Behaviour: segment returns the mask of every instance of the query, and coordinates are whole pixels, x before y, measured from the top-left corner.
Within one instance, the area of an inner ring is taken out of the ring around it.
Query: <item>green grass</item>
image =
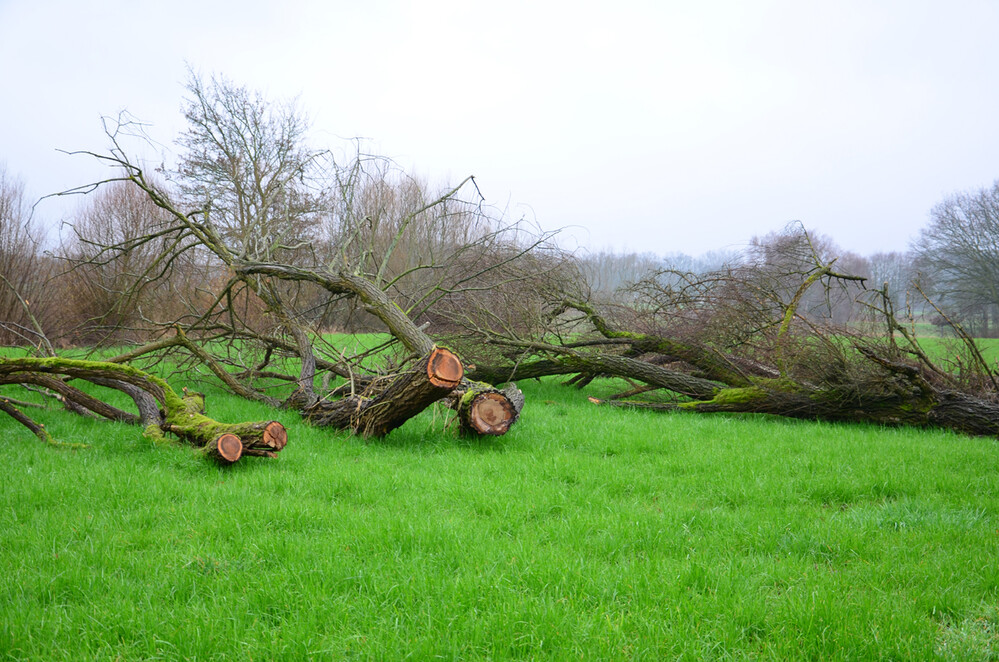
[[[276,414],[290,429],[290,444],[277,460],[247,459],[227,471],[210,466],[185,448],[142,442],[138,429],[46,412],[44,419],[57,439],[90,442],[90,449],[68,452],[43,445],[6,417],[0,419],[6,469],[0,492],[0,658],[40,660],[570,659],[999,660],[999,441],[950,434],[758,418],[661,414],[594,407],[575,389],[529,382],[523,419],[506,437],[484,440],[457,440],[440,412],[427,412],[380,442],[303,426],[293,413]],[[274,417],[273,411],[211,391],[208,414],[225,421]]]
[[[928,337],[920,337],[919,342],[925,352],[935,360],[944,362],[944,365],[957,365],[961,362],[967,363],[967,350],[959,339],[951,338]],[[992,338],[988,339],[980,338],[975,341],[984,359],[994,371],[999,371],[999,339]]]

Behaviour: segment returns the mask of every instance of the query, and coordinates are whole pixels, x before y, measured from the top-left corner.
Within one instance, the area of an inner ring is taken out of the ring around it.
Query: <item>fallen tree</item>
[[[433,347],[423,359],[402,373],[370,380],[363,392],[345,396],[335,400],[318,400],[303,407],[302,414],[312,424],[350,429],[363,436],[382,437],[398,427],[410,418],[449,394],[462,383],[463,367],[457,357],[449,350]]]
[[[663,269],[631,287],[632,304],[599,305],[580,298],[578,290],[562,289],[563,297],[551,299],[541,333],[521,337],[487,325],[469,325],[458,343],[476,364],[468,377],[493,382],[557,375],[570,376],[568,383],[583,387],[598,376],[628,379],[632,387],[615,397],[589,400],[599,405],[692,413],[759,413],[795,418],[952,429],[963,433],[999,437],[999,379],[970,337],[955,323],[957,362],[942,366],[925,351],[913,331],[911,314],[900,320],[887,288],[869,289],[861,276],[837,271],[835,258],[822,254],[803,230],[793,228],[769,245],[765,261],[754,255],[718,273],[682,274]],[[831,308],[840,315],[850,309],[852,316],[834,324]],[[630,399],[658,392],[658,401]]]
[[[949,429],[968,434],[999,437],[999,403],[956,390],[934,386],[909,365],[886,366],[886,374],[873,382],[852,384],[848,389],[825,388],[778,381],[767,383],[762,381],[749,387],[719,387],[709,399],[670,403],[658,403],[589,399],[593,404],[677,412],[726,413],[756,413],[803,419],[869,423],[892,426],[902,425],[906,426]],[[889,382],[893,388],[884,389]]]
[[[427,327],[437,323],[439,302],[491,291],[498,285],[518,282],[554,265],[536,255],[550,249],[545,233],[528,236],[521,224],[508,224],[486,212],[473,177],[437,194],[387,161],[359,152],[346,160],[304,147],[302,118],[290,106],[273,109],[257,95],[215,78],[207,83],[192,75],[180,163],[170,174],[171,188],[151,178],[129,157],[120,140],[130,126],[127,121],[108,127],[109,153],[81,152],[114,167],[118,176],[67,193],[88,193],[95,188],[125,186],[138,191],[156,208],[155,223],[114,240],[85,235],[86,225],[78,230],[80,248],[68,257],[74,269],[94,269],[131,260],[138,268],[117,270],[115,283],[123,283],[115,309],[133,311],[145,329],[128,329],[130,335],[146,334],[156,340],[111,360],[136,362],[147,369],[170,363],[186,374],[207,371],[231,393],[272,406],[295,410],[312,424],[346,429],[363,436],[383,436],[457,388],[468,393],[460,357],[437,343]],[[459,425],[464,433],[504,434],[518,418],[522,403],[500,392],[474,401],[470,425]],[[387,331],[391,338],[376,347],[352,352],[329,338],[328,327],[345,325]],[[177,293],[171,307],[185,312],[164,319],[141,308],[148,292],[166,287]],[[191,282],[188,272],[205,274],[194,291],[173,285]]]

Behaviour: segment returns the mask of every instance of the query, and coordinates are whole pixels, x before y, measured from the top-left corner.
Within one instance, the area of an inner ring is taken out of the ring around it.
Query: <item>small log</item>
[[[287,444],[288,437],[286,428],[279,421],[265,421],[231,424],[221,424],[226,432],[237,435],[242,441],[245,447],[259,447],[277,452],[283,449]]]
[[[204,446],[202,450],[205,456],[222,465],[231,465],[238,461],[244,452],[244,447],[239,437],[230,433],[226,433],[221,435]]]
[[[489,392],[476,395],[469,401],[463,398],[459,413],[462,429],[471,429],[480,434],[499,436],[506,433],[515,414],[509,402],[502,394]]]
[[[239,436],[243,443],[245,454],[257,454],[247,452],[251,450],[272,453],[280,452],[287,444],[288,437],[286,428],[279,421],[258,422],[232,425],[228,428],[230,432]]]
[[[464,435],[486,435],[499,436],[505,434],[518,419],[524,404],[524,395],[514,383],[502,390],[481,382],[473,382],[466,380],[463,389],[449,404],[457,410],[460,432]]]

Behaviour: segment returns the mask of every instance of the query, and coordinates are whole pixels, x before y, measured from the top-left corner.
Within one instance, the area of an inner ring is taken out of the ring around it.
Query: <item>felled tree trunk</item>
[[[237,436],[243,444],[243,454],[248,456],[275,457],[287,444],[287,430],[279,421],[263,421],[261,422],[234,424],[227,427],[228,433]]]
[[[880,392],[874,387],[841,393],[833,389],[817,389],[786,383],[772,385],[721,389],[710,399],[673,403],[653,403],[610,401],[589,398],[595,404],[666,411],[711,413],[716,412],[739,413],[760,413],[800,419],[845,422],[860,422],[893,426],[901,425],[926,428],[945,428],[968,434],[999,437],[999,404],[953,390],[921,389],[892,393]]]
[[[165,417],[159,427],[163,431],[177,435],[195,446],[208,448],[207,456],[215,458],[217,454],[228,460],[227,455],[215,449],[229,449],[230,454],[234,454],[235,442],[239,442],[240,451],[232,461],[237,461],[241,455],[273,457],[287,445],[287,432],[283,425],[276,421],[266,421],[230,424],[220,423],[206,416],[204,394],[186,393],[165,410]]]
[[[321,401],[301,412],[306,419],[316,425],[350,429],[364,437],[382,437],[448,394],[462,383],[463,367],[457,356],[447,349],[434,347],[425,357],[406,372],[371,382],[363,393],[345,397],[335,401]]]

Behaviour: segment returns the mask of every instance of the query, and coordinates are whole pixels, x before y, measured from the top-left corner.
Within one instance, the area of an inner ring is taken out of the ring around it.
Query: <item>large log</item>
[[[464,370],[461,362],[455,354],[444,348],[434,347],[426,356],[407,371],[371,382],[362,394],[345,397],[335,401],[321,401],[306,409],[303,413],[307,420],[316,425],[350,429],[364,437],[382,437],[448,394],[461,384]]]

